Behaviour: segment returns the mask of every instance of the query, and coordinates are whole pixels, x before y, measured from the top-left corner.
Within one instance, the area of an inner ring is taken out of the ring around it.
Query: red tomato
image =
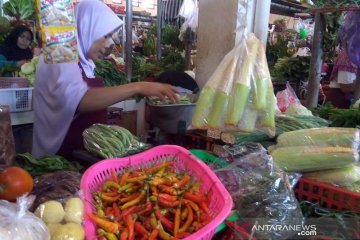
[[[17,197],[21,196],[22,195],[27,192],[31,192],[33,188],[34,183],[32,177],[26,170],[19,167],[8,167],[0,173],[0,199],[4,199],[10,201],[15,201]]]

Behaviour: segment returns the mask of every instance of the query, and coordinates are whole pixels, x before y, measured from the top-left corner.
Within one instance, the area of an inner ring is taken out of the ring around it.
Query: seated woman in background
[[[334,106],[340,108],[348,108],[353,100],[353,94],[355,87],[355,83],[357,70],[357,66],[351,62],[347,54],[346,49],[342,49],[335,62],[330,78],[329,77],[330,82],[328,90],[325,92],[326,98],[326,102],[330,102]]]
[[[0,47],[0,68],[8,65],[13,66],[21,67],[25,63],[33,58],[33,54],[30,48],[30,45],[33,41],[33,33],[28,27],[24,26],[19,26],[14,28],[8,36]]]

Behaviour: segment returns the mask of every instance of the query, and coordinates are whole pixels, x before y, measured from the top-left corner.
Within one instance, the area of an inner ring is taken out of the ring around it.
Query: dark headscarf
[[[18,38],[22,33],[27,31],[30,33],[31,37],[31,43],[33,40],[33,34],[31,30],[28,27],[24,26],[19,26],[12,30],[11,32],[5,40],[3,45],[0,48],[0,54],[5,56],[6,59],[10,61],[18,61],[22,60],[31,59],[33,58],[33,54],[30,48],[24,49],[22,49],[17,46],[17,42]]]

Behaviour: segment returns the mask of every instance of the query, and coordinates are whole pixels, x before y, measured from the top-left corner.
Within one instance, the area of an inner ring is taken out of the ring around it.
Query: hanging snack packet
[[[47,26],[70,26],[75,25],[75,21],[74,8],[72,0],[54,0],[50,1],[44,0],[36,0],[37,10],[37,15],[39,22],[40,27]]]
[[[75,26],[66,26],[62,27],[44,27],[41,29],[42,35],[42,43],[45,63],[51,64],[54,63],[77,62],[78,60],[77,40],[76,35],[76,30]]]

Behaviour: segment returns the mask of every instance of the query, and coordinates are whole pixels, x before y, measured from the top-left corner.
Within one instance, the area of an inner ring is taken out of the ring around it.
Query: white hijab
[[[36,80],[34,90],[34,119],[33,146],[32,153],[36,156],[40,156],[48,154],[55,154],[59,149],[75,116],[78,105],[88,89],[87,85],[82,78],[81,70],[77,63],[45,64],[42,57],[41,57],[37,66],[36,73]],[[114,14],[112,10],[99,0],[83,0],[76,6],[76,15],[78,38],[78,46],[80,63],[87,77],[93,78],[95,65],[94,62],[86,57],[87,53],[92,45],[95,41],[118,29],[122,25],[122,21]]]

